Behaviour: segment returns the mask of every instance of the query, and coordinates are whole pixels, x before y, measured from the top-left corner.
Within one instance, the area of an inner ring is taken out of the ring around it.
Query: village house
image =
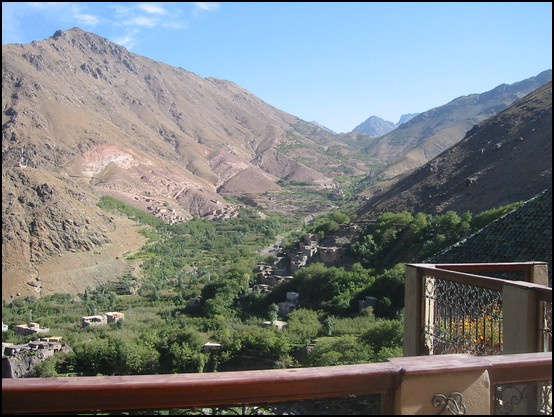
[[[216,349],[219,349],[221,346],[221,344],[216,342],[208,342],[204,344],[203,349],[204,353],[209,353]]]
[[[29,348],[27,344],[22,344],[4,343],[3,341],[2,346],[2,357],[16,356],[20,352],[29,350]]]
[[[197,308],[201,306],[202,304],[202,298],[201,296],[190,299],[187,303],[186,306],[186,307],[191,308]]]
[[[252,287],[252,289],[253,291],[262,293],[266,293],[271,292],[270,286],[266,284],[257,284]]]
[[[103,314],[106,316],[107,320],[108,323],[117,322],[124,319],[124,313],[116,312],[108,312]]]
[[[46,339],[41,339],[33,341],[32,341],[28,343],[28,347],[29,346],[31,350],[50,350],[56,352],[58,352],[62,350],[62,343],[58,342],[52,342]]]
[[[276,320],[272,322],[271,321],[267,321],[263,322],[263,325],[267,327],[272,326],[272,325],[276,327],[277,327],[278,331],[283,329],[287,326],[288,322]]]
[[[377,298],[372,296],[366,296],[362,299],[358,300],[358,309],[360,313],[363,310],[368,307],[374,307],[377,301]]]
[[[88,327],[94,325],[100,325],[107,324],[107,317],[104,315],[94,315],[92,316],[85,316],[81,317],[81,323],[83,328]]]
[[[46,333],[50,331],[50,329],[48,328],[41,328],[39,324],[34,322],[29,322],[28,324],[24,324],[18,325],[15,328],[15,332],[19,334],[26,335],[38,333]]]

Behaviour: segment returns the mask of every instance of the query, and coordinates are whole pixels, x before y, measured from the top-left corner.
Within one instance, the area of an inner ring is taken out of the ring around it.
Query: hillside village
[[[45,336],[27,343],[21,344],[6,343],[2,341],[2,378],[17,378],[32,377],[36,375],[34,369],[37,364],[51,357],[56,353],[67,353],[72,352],[71,347],[61,341],[63,337],[55,336]],[[124,314],[119,312],[107,312],[101,315],[85,316],[81,317],[81,326],[84,328],[91,326],[105,325],[109,323],[116,323],[124,318]],[[30,322],[26,324],[15,325],[14,330],[15,334],[24,335],[38,335],[51,333],[49,328],[41,327],[39,323],[34,322]],[[7,332],[9,325],[2,323],[2,333]]]
[[[263,261],[253,270],[256,274],[257,282],[256,289],[262,292],[270,291],[280,284],[290,281],[296,271],[310,263],[320,262],[327,266],[344,266],[352,263],[352,259],[348,254],[348,248],[359,228],[355,225],[348,225],[341,225],[339,230],[322,240],[319,234],[315,233],[307,233],[303,237],[294,247],[284,250],[279,247],[277,249],[277,254],[272,261]]]

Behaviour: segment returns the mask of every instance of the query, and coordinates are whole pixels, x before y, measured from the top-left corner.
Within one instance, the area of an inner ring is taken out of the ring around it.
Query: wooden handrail
[[[514,263],[510,262],[511,263],[480,263],[454,264],[456,263],[448,264],[435,264],[436,267],[449,270],[463,272],[505,272],[525,272],[527,275],[536,265],[547,265],[547,262],[518,262]]]
[[[493,397],[495,384],[552,380],[552,357],[550,353],[539,353],[504,355],[489,357],[477,357],[466,354],[394,358],[384,363],[311,368],[193,374],[81,377],[2,379],[2,414],[72,412],[102,410],[118,410],[208,407],[225,405],[258,404],[270,402],[288,402],[307,399],[321,399],[354,395],[382,394],[383,414],[392,414],[402,386],[403,379],[410,376],[463,374],[474,371],[488,372],[491,383],[491,390],[482,394]]]
[[[69,412],[93,410],[119,410],[175,408],[273,402],[284,402],[309,399],[317,399],[356,395],[384,394],[385,413],[392,411],[392,401],[398,368],[390,363],[255,371],[223,372],[219,373],[119,376],[16,379],[4,379],[2,385],[2,412],[7,413]]]
[[[491,382],[491,387],[497,384],[518,383],[533,381],[544,381],[552,379],[552,352],[540,352],[536,353],[529,353],[489,356],[485,358],[490,364],[489,375]]]

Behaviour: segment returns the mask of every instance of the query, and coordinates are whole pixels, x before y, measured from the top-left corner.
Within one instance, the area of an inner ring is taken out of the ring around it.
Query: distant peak
[[[73,27],[73,28],[66,30],[56,30],[56,32],[50,37],[56,40],[65,35],[72,34],[82,34],[86,32],[77,27]]]

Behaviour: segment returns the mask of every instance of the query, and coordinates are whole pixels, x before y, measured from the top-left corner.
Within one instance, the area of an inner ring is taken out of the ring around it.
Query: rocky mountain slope
[[[3,167],[16,166],[22,152],[31,167],[65,172],[81,177],[97,189],[128,198],[147,191],[162,198],[180,199],[180,205],[186,210],[199,213],[214,208],[212,200],[219,200],[216,189],[224,184],[216,171],[224,170],[228,179],[245,170],[257,175],[261,174],[251,162],[256,157],[272,158],[273,152],[265,154],[283,141],[297,119],[268,105],[232,82],[214,79],[204,79],[193,74],[134,54],[100,37],[75,28],[64,32],[59,31],[50,39],[25,45],[3,45],[3,135]],[[326,176],[296,163],[294,175],[316,183],[331,182]],[[242,184],[240,191],[247,191],[249,184]],[[227,158],[220,153],[225,146]],[[238,159],[244,163],[239,165],[232,163]],[[298,135],[304,143],[310,140]],[[183,189],[189,192],[183,199]],[[270,175],[273,182],[278,177]]]
[[[516,100],[523,97],[552,79],[552,70],[546,70],[534,77],[508,85],[502,84],[487,92],[459,97],[444,105],[427,111],[418,115],[389,133],[370,142],[364,149],[369,155],[387,163],[385,168],[369,178],[379,175],[382,179],[390,179],[409,172],[427,162],[462,139],[468,130],[478,123],[498,113],[510,105]]]
[[[383,185],[383,191],[366,201],[359,210],[360,217],[365,220],[372,220],[387,211],[425,212],[431,214],[453,210],[461,213],[467,211],[475,213],[519,201],[527,200],[552,185],[552,80],[516,102],[504,110],[473,127],[462,140],[415,171],[387,188]]]
[[[370,169],[365,161],[354,158],[349,165],[349,155],[356,153],[343,143],[334,141],[332,133],[274,108],[232,82],[210,78],[206,79],[184,70],[137,55],[97,35],[75,28],[57,32],[50,38],[26,44],[2,45],[2,143],[3,297],[46,294],[58,289],[74,293],[116,277],[123,268],[119,255],[139,248],[144,241],[131,224],[115,215],[107,216],[96,205],[101,195],[110,195],[169,221],[183,221],[195,214],[202,216],[232,216],[235,208],[223,199],[224,194],[256,193],[279,189],[277,180],[310,182],[324,188],[334,186],[331,176],[343,174],[345,165],[358,175]],[[338,154],[344,156],[339,163],[334,156]]]

